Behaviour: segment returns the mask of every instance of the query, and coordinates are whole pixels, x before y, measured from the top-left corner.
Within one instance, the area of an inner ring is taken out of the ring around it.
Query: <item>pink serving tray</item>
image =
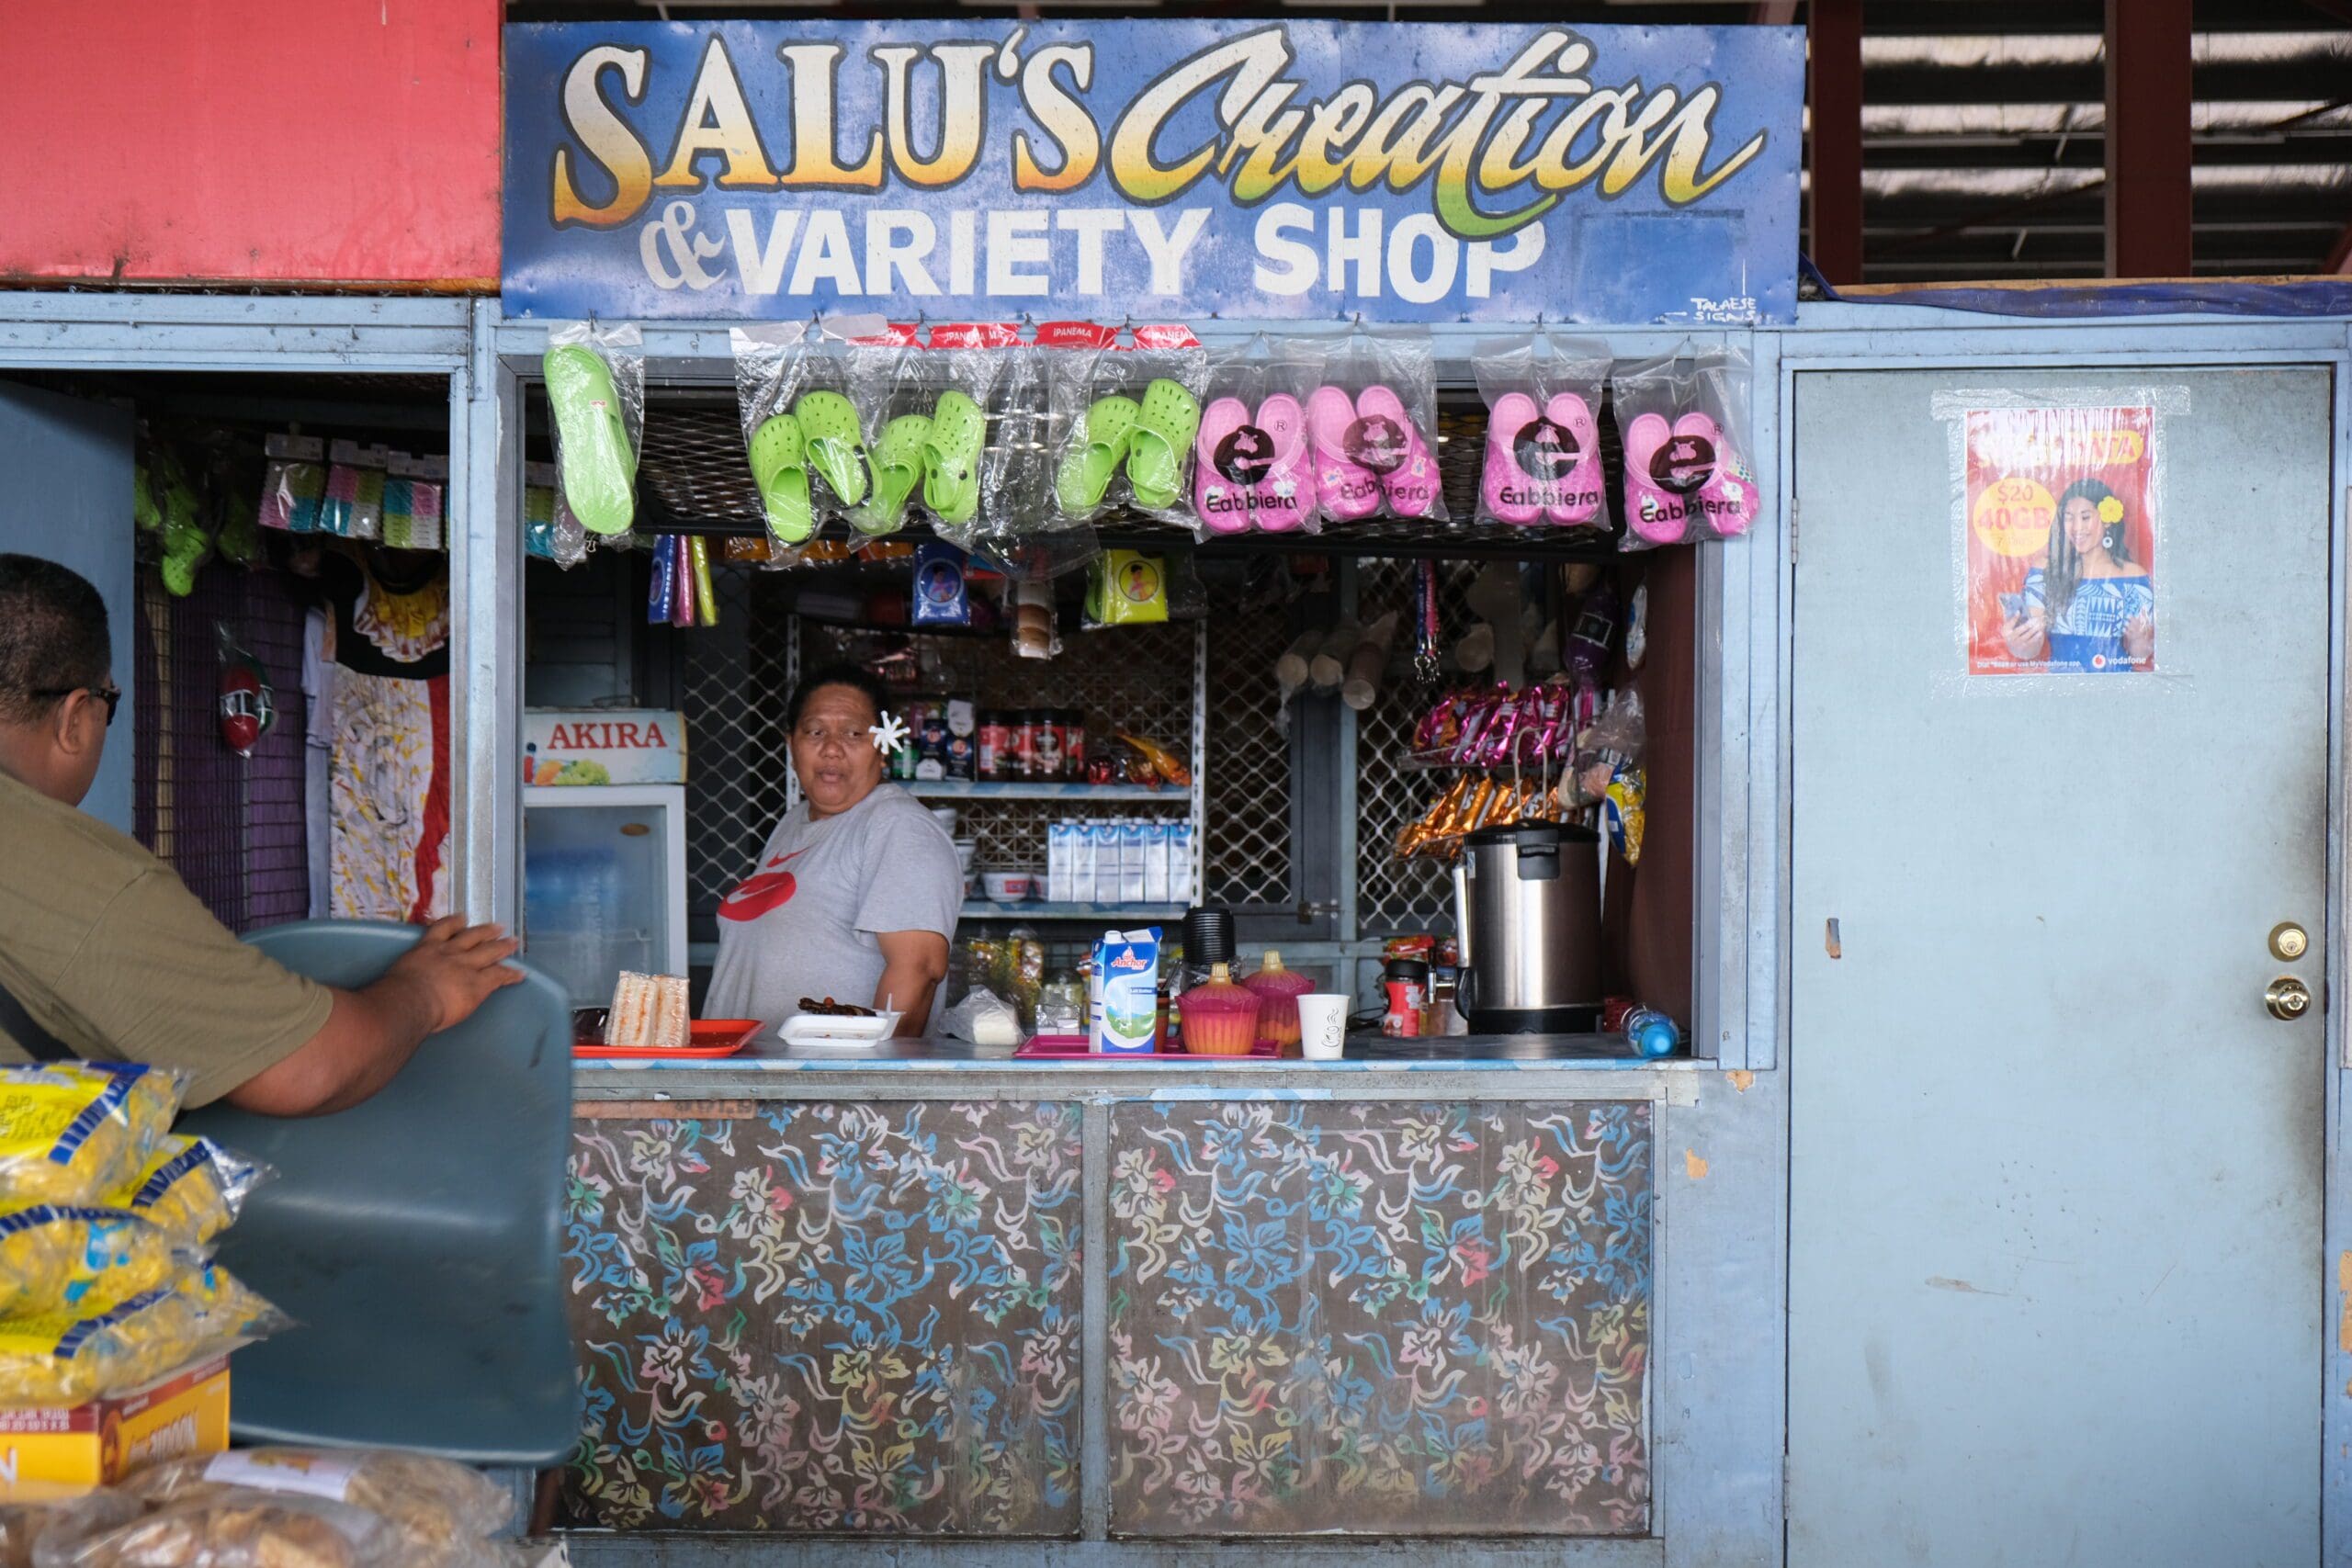
[[[1270,1042],[1259,1042],[1247,1057],[1193,1055],[1181,1050],[1170,1052],[1097,1053],[1091,1049],[1090,1039],[1082,1035],[1038,1035],[1031,1038],[1015,1053],[1016,1058],[1098,1062],[1180,1062],[1192,1063],[1277,1058],[1280,1047]]]

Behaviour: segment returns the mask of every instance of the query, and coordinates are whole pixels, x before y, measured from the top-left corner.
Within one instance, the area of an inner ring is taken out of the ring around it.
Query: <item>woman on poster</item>
[[[2103,672],[2147,667],[2154,652],[2154,592],[2149,570],[2132,558],[2124,505],[2105,482],[2086,477],[2068,486],[2060,498],[2046,562],[2029,570],[2021,594],[2004,597],[2003,638],[2011,656],[2021,660],[2041,660],[2049,669]]]

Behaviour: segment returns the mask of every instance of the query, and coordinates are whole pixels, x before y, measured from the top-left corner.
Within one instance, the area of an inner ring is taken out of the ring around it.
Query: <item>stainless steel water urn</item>
[[[1600,957],[1600,886],[1595,830],[1577,825],[1530,823],[1484,829],[1467,835],[1454,874],[1461,967],[1456,1001],[1473,1033],[1583,1032],[1599,1030],[1601,1008]]]

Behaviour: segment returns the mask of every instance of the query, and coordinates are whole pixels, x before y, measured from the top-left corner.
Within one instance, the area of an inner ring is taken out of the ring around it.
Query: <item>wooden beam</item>
[[[1811,185],[1809,249],[1816,266],[1832,285],[1860,283],[1863,277],[1861,175],[1861,0],[1812,0],[1808,22]]]
[[[2191,178],[2192,0],[2106,0],[2105,40],[2107,273],[2113,277],[2182,277],[2193,273],[2193,206]]]

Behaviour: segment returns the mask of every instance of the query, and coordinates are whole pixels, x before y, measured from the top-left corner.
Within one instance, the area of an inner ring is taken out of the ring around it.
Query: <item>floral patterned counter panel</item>
[[[740,1120],[581,1120],[570,1168],[569,1258],[571,1319],[582,1353],[587,1433],[566,1471],[567,1508],[575,1522],[622,1529],[840,1531],[910,1535],[1070,1535],[1077,1525],[1080,1187],[1080,1114],[1075,1105],[938,1102],[915,1104],[744,1103]]]
[[[1648,1517],[1646,1393],[1652,1260],[1649,1106],[1634,1102],[1426,1107],[1373,1102],[1121,1105],[1114,1113],[1110,1277],[1112,1526],[1116,1534],[1642,1534]]]

